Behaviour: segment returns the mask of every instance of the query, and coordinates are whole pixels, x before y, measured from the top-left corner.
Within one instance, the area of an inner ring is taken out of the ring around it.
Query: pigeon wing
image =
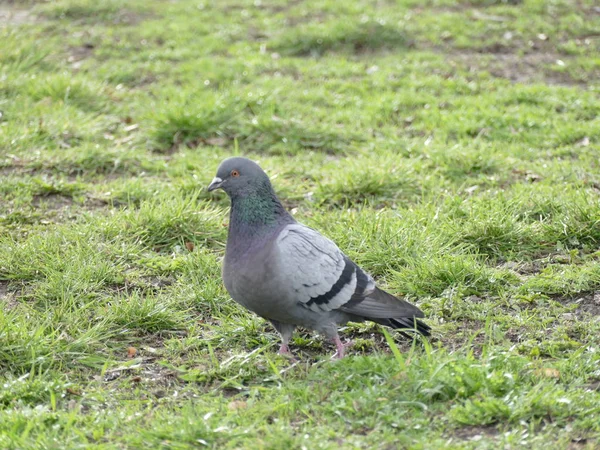
[[[336,244],[316,231],[298,223],[287,225],[281,232],[276,241],[280,256],[278,270],[289,294],[298,304],[316,312],[325,312],[337,310],[397,328],[412,328],[416,325],[417,329],[424,334],[429,334],[429,327],[416,319],[424,316],[423,312],[417,307],[378,288],[373,278],[342,253]]]
[[[285,227],[278,237],[276,243],[280,256],[280,263],[278,267],[283,280],[289,285],[288,290],[292,297],[301,305],[316,312],[324,312],[338,309],[349,303],[355,294],[374,287],[374,281],[354,264],[351,260],[342,253],[336,244],[311,228],[295,223]]]

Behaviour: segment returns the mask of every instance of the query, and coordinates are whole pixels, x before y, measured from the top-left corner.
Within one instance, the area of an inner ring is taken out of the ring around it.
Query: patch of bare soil
[[[578,305],[578,308],[574,311],[576,315],[580,316],[586,314],[594,316],[600,317],[600,291],[588,293],[578,298],[572,299],[563,299],[560,301],[564,304],[570,304],[574,303]]]
[[[103,377],[103,381],[108,383],[118,379],[129,379],[132,384],[144,384],[155,397],[160,398],[166,396],[165,388],[166,389],[181,385],[181,381],[177,377],[177,373],[160,365],[155,362],[156,358],[151,356],[141,358],[139,363],[132,368],[125,365],[117,367],[107,371]],[[148,348],[139,350],[143,354],[148,353]]]
[[[46,195],[35,195],[32,201],[32,206],[37,209],[43,211],[46,221],[53,222],[69,219],[73,219],[83,211],[89,211],[106,206],[104,203],[93,199],[87,199],[82,203],[76,205],[72,197],[63,195],[56,193]]]
[[[273,14],[282,13],[286,12],[298,5],[302,4],[303,0],[291,0],[278,4],[271,4],[266,1],[264,5],[262,2],[255,2],[255,6],[256,6],[262,10],[267,11]],[[248,4],[241,2],[239,3],[229,3],[225,5],[219,7],[219,10],[232,13],[236,13],[240,11],[248,8]]]
[[[456,329],[451,332],[444,333],[440,340],[447,349],[451,351],[455,351],[463,348],[468,342],[474,355],[478,357],[481,355],[485,340],[484,324],[480,321],[465,319],[460,322],[456,322]]]
[[[17,172],[18,170],[16,167],[12,166],[3,166],[5,167],[0,167],[0,177],[5,177]]]
[[[502,4],[515,6],[521,4],[525,0],[490,0],[487,2],[462,0],[450,5],[436,5],[435,7],[418,5],[412,8],[413,11],[420,12],[433,9],[440,12],[456,12],[467,13],[473,11],[473,17],[481,20],[500,21],[505,21],[506,19],[500,16],[496,16],[491,14],[486,14],[485,10],[491,6],[495,6],[498,4]]]
[[[6,26],[11,26],[27,24],[33,23],[36,21],[36,17],[28,10],[15,8],[16,7],[10,7],[10,3],[0,5],[0,28]]]
[[[452,437],[463,441],[467,440],[471,441],[476,442],[486,437],[493,437],[498,435],[499,433],[495,426],[487,425],[478,425],[476,426],[465,426],[457,429],[452,432]]]
[[[584,437],[580,438],[573,438],[566,448],[567,450],[571,450],[588,449],[597,448],[597,441],[593,441],[587,438]]]
[[[135,25],[139,23],[150,16],[147,14],[137,13],[132,11],[126,10],[120,10],[117,15],[113,18],[112,23],[116,24],[125,25]]]
[[[552,52],[534,52],[521,55],[512,53],[512,49],[503,48],[485,49],[478,51],[450,52],[447,58],[451,65],[464,67],[471,72],[486,70],[494,77],[506,79],[516,83],[542,82],[554,85],[575,86],[586,85],[583,81],[572,78],[569,73],[551,70],[549,67],[556,64],[568,64],[568,57]]]
[[[125,282],[118,284],[111,284],[106,287],[108,292],[112,295],[117,295],[123,292],[127,293],[131,291],[137,291],[150,294],[157,293],[174,283],[173,279],[165,277],[151,276],[147,276],[135,282],[126,280]]]
[[[588,80],[597,79],[599,74],[594,70],[574,75],[563,69],[572,65],[572,57],[560,51],[560,46],[573,38],[562,34],[550,35],[540,34],[530,40],[525,41],[514,36],[511,32],[507,31],[504,36],[484,47],[464,49],[454,47],[452,35],[445,38],[445,44],[433,46],[429,43],[421,42],[417,46],[445,54],[450,65],[459,65],[473,72],[486,70],[495,77],[507,79],[516,83],[541,82],[554,85],[577,86],[585,86]],[[433,9],[440,12],[458,13],[469,16],[471,20],[492,23],[510,22],[511,17],[498,15],[486,11],[488,7],[501,3],[507,5],[519,5],[523,0],[491,0],[487,2],[476,2],[464,1],[454,5],[430,7],[418,6],[412,9],[417,14],[423,11],[429,12]],[[600,36],[597,32],[579,36],[571,42],[589,50],[598,46],[597,40]],[[578,2],[572,5],[583,17],[600,13],[599,7],[589,8]]]
[[[93,55],[95,46],[93,43],[88,42],[78,46],[69,48],[69,55],[67,59],[70,64],[71,62],[75,69],[79,68],[80,62],[87,59]]]
[[[15,298],[14,294],[8,290],[9,283],[6,281],[0,280],[0,302],[5,304],[8,309],[12,309],[16,307],[18,303]]]
[[[60,210],[65,209],[73,205],[73,199],[70,197],[55,193],[47,195],[35,195],[32,201],[32,205],[36,207],[42,207],[46,210]]]

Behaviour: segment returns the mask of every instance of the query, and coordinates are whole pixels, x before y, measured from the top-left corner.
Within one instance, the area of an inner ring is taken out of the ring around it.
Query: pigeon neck
[[[250,242],[250,238],[254,238],[269,234],[269,232],[283,224],[293,222],[293,219],[283,206],[272,190],[271,186],[265,186],[264,189],[251,192],[244,192],[243,194],[232,196],[231,201],[231,206],[228,244],[239,245]]]

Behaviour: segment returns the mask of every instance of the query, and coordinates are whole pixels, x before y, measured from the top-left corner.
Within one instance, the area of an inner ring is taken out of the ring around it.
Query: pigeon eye
[[[239,177],[240,174],[239,171],[234,169],[235,170],[232,170],[230,174],[231,174],[232,177]]]

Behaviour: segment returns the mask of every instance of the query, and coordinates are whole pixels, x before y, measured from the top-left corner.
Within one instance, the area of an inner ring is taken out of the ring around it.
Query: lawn
[[[379,0],[375,1],[193,0],[16,0],[0,3],[0,449],[98,448],[431,449],[460,448],[594,449],[600,447],[600,11],[595,0]],[[372,324],[351,324],[341,330],[342,339],[354,341],[345,359],[332,361],[333,345],[302,329],[291,342],[297,363],[277,355],[279,338],[269,324],[235,304],[223,287],[219,270],[227,233],[227,196],[205,191],[221,159],[241,154],[261,162],[285,204],[298,219],[327,235],[392,293],[405,296],[424,311],[434,336],[412,342]]]

